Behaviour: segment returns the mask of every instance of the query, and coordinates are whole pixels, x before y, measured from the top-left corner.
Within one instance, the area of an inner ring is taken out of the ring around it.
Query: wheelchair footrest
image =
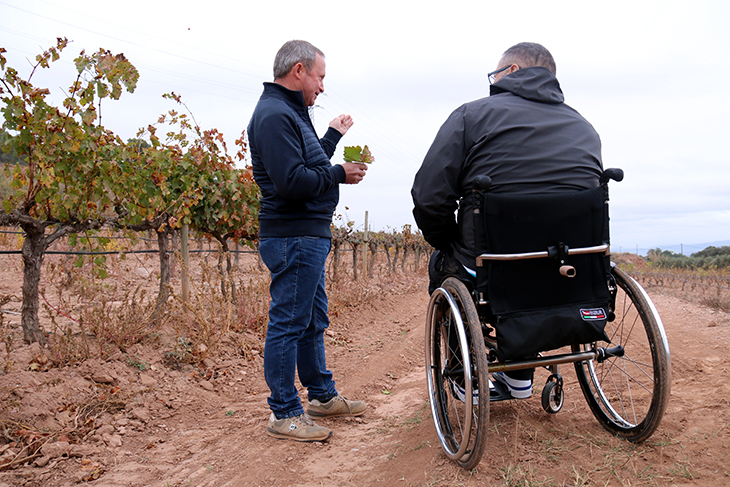
[[[490,402],[494,402],[506,400],[513,399],[506,385],[496,380],[490,380]]]

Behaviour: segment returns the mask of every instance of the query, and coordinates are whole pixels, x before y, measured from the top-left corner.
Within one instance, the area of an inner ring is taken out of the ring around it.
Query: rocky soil
[[[730,316],[665,294],[660,288],[649,289],[666,327],[672,355],[673,382],[670,406],[657,433],[639,446],[611,436],[592,417],[569,366],[562,369],[566,382],[566,403],[557,416],[542,412],[538,390],[529,400],[498,403],[491,410],[489,445],[479,467],[465,472],[443,454],[435,434],[427,398],[423,354],[424,321],[429,295],[424,291],[385,294],[373,304],[346,308],[334,317],[327,338],[329,364],[343,396],[366,400],[370,407],[363,417],[321,421],[336,432],[328,442],[305,444],[273,439],[265,434],[267,389],[263,377],[261,336],[230,335],[213,355],[196,367],[178,363],[153,344],[137,345],[106,360],[95,359],[62,368],[48,367],[48,353],[36,345],[8,348],[0,343],[0,424],[3,429],[0,439],[0,486],[70,486],[85,484],[108,487],[187,486],[318,486],[363,485],[405,486],[566,485],[727,485],[730,481],[730,390],[729,371]],[[3,308],[11,322],[18,322],[19,303],[8,303]],[[22,462],[30,445],[42,445],[35,456]],[[548,373],[537,371],[536,386],[541,387]]]

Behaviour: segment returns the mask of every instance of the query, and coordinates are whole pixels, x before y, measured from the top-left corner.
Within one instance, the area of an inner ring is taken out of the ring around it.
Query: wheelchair
[[[447,456],[468,470],[480,463],[486,444],[491,402],[512,398],[505,390],[498,381],[490,381],[490,373],[532,369],[545,366],[551,373],[541,393],[542,408],[551,415],[560,411],[564,400],[563,379],[557,366],[573,363],[579,385],[592,413],[607,431],[635,443],[650,437],[658,427],[669,401],[671,382],[670,352],[662,322],[649,296],[639,284],[610,261],[608,211],[608,180],[622,181],[621,169],[606,169],[596,189],[565,193],[532,195],[490,194],[488,176],[478,177],[468,205],[473,213],[478,250],[476,280],[467,282],[456,277],[447,277],[431,295],[427,315],[425,351],[428,392],[436,433]]]

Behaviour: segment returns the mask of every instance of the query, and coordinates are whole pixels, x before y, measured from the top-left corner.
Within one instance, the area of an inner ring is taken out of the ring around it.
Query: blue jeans
[[[337,394],[332,374],[326,367],[324,340],[324,333],[329,324],[327,296],[325,290],[325,262],[331,246],[331,240],[326,238],[299,236],[301,237],[262,238],[259,248],[260,255],[271,274],[269,319],[264,354],[265,379],[271,392],[268,404],[279,420],[304,413],[295,384],[295,375],[297,371],[302,385],[307,388],[309,400],[316,399],[325,401]]]

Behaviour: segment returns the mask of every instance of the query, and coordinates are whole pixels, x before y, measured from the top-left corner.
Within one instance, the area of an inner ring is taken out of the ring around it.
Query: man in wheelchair
[[[414,203],[414,217],[425,238],[435,249],[429,265],[429,294],[433,293],[447,277],[457,277],[472,291],[477,284],[477,257],[480,253],[475,194],[475,188],[479,189],[479,178],[487,175],[491,180],[490,193],[523,195],[561,193],[598,187],[602,169],[600,138],[589,122],[564,102],[564,97],[557,79],[555,62],[547,49],[536,43],[521,43],[509,48],[500,59],[495,71],[488,73],[491,96],[463,104],[452,113],[440,129],[415,178],[411,193]],[[513,398],[527,398],[531,395],[533,368],[494,373],[493,378],[506,386]]]

